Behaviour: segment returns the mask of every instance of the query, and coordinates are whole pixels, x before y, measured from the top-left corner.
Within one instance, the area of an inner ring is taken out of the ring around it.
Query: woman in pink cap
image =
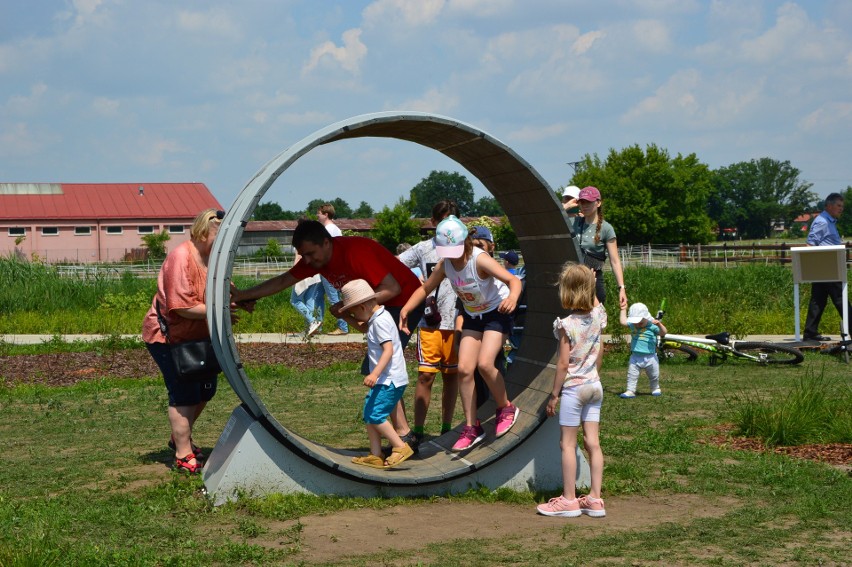
[[[606,295],[602,273],[605,260],[609,257],[611,268],[619,289],[619,308],[627,308],[628,302],[624,280],[623,272],[617,249],[616,235],[612,226],[604,220],[601,205],[601,195],[598,189],[592,186],[588,186],[579,191],[578,201],[581,215],[575,218],[573,227],[574,239],[583,256],[580,260],[595,272],[596,280],[596,295],[600,303],[605,303]]]

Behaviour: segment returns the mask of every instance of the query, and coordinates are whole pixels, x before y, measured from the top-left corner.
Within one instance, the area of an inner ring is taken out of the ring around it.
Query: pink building
[[[222,209],[221,205],[203,183],[164,183],[84,184],[44,183],[0,183],[0,256],[16,255],[28,259],[36,258],[51,262],[114,262],[144,256],[142,236],[166,230],[172,238],[166,243],[169,250],[189,239],[189,230],[196,215],[206,208]]]

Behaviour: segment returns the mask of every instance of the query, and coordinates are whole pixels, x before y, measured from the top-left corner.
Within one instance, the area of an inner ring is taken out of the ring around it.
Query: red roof
[[[0,220],[95,219],[142,219],[193,218],[201,211],[209,208],[222,209],[221,205],[203,183],[140,183],[100,184],[0,183]]]

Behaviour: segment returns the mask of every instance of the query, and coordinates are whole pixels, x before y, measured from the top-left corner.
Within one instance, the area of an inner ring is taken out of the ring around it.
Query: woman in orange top
[[[142,338],[162,373],[169,396],[168,416],[172,435],[168,446],[175,451],[175,469],[192,473],[200,472],[203,462],[203,453],[192,441],[192,429],[195,422],[217,389],[217,374],[199,382],[183,382],[178,380],[178,374],[170,354],[168,342],[175,343],[209,338],[209,331],[206,320],[206,287],[208,258],[224,214],[222,210],[208,209],[196,216],[190,231],[191,239],[178,246],[168,254],[159,272],[157,290],[150,308],[143,321]],[[168,327],[169,339],[164,336],[158,320],[157,305]]]

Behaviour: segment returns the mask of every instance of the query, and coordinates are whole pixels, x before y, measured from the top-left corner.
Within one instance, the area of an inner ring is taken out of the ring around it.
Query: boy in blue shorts
[[[346,283],[341,290],[341,313],[348,314],[359,322],[367,322],[367,355],[370,371],[362,383],[370,389],[365,398],[363,412],[370,443],[370,454],[353,458],[352,462],[359,465],[385,469],[399,465],[413,455],[413,449],[401,439],[388,419],[393,410],[402,397],[409,381],[398,328],[391,315],[375,300],[376,294],[368,282],[361,278]],[[381,442],[383,437],[389,440],[392,450],[388,459],[383,459]]]
[[[627,388],[619,397],[626,399],[635,398],[638,380],[641,370],[645,369],[650,382],[651,396],[658,396],[663,395],[659,386],[659,363],[657,355],[657,348],[658,336],[665,336],[667,330],[660,320],[653,319],[646,305],[642,303],[635,303],[629,307],[629,312],[623,307],[620,311],[620,324],[627,326],[631,333],[631,354],[629,362],[627,378]]]

